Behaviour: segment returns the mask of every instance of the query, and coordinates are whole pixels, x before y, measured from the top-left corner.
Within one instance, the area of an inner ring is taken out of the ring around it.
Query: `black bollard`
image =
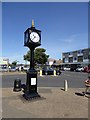
[[[14,87],[13,91],[17,92],[21,91],[21,81],[18,77],[14,82]]]

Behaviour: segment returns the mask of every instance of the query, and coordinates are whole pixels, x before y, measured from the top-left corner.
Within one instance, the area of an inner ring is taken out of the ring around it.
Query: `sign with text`
[[[36,78],[31,78],[31,85],[36,85]]]

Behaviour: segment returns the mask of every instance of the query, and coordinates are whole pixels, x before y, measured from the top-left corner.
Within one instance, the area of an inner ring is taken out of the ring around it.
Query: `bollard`
[[[56,70],[54,70],[54,76],[56,76]]]
[[[17,92],[21,91],[21,81],[18,77],[14,82],[14,87],[13,91]]]
[[[40,70],[40,76],[42,76],[42,70]]]
[[[64,82],[64,90],[67,91],[68,89],[68,84],[66,79]]]

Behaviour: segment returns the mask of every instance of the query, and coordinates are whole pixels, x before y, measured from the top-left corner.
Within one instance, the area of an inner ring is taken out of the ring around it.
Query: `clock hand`
[[[37,37],[35,35],[34,38],[32,40]]]

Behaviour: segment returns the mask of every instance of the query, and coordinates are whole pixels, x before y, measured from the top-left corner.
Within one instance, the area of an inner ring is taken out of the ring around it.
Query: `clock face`
[[[30,35],[30,39],[34,42],[37,43],[35,42],[39,42],[40,38],[38,34],[36,32],[32,32]]]

